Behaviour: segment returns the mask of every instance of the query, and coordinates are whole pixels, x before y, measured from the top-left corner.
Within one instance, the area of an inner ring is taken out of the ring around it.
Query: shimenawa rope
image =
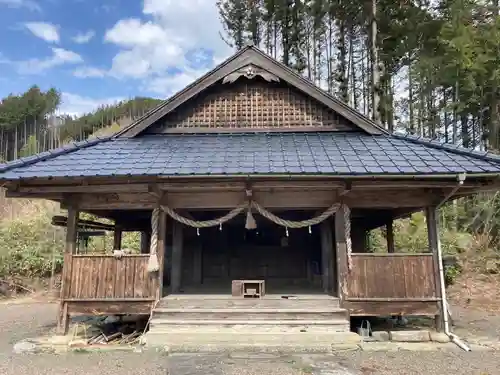
[[[351,229],[350,218],[350,209],[347,205],[339,203],[335,203],[317,217],[301,221],[293,221],[283,219],[275,215],[254,201],[249,201],[241,204],[223,216],[212,220],[200,221],[193,220],[182,216],[178,214],[172,209],[163,205],[153,210],[151,219],[152,231],[150,252],[150,256],[148,264],[148,272],[155,272],[159,270],[159,264],[157,256],[158,228],[159,212],[160,208],[175,220],[181,223],[198,229],[219,226],[232,219],[238,215],[246,209],[247,210],[246,229],[255,229],[256,225],[255,221],[250,210],[253,208],[264,217],[278,225],[288,228],[297,229],[319,224],[337,212],[337,210],[343,205],[347,253],[348,269],[352,269],[352,245],[350,233]]]
[[[157,255],[158,237],[158,227],[160,208],[158,207],[152,210],[151,222],[152,232],[150,246],[150,256],[148,262],[148,272],[155,272],[159,271],[159,264]]]

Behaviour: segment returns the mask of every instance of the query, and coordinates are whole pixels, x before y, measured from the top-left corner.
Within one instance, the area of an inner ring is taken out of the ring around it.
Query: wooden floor
[[[283,295],[303,295],[328,296],[319,285],[316,285],[310,281],[306,280],[296,280],[280,279],[278,280],[265,280],[266,295],[275,295],[280,297]],[[179,294],[195,295],[199,296],[204,295],[222,295],[231,296],[231,290],[232,280],[225,279],[223,280],[206,280],[202,285],[191,285],[183,286]],[[168,287],[164,288],[164,296],[171,295]]]

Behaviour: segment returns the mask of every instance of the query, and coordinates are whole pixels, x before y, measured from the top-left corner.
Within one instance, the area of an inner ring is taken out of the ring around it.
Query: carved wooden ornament
[[[264,79],[269,82],[278,82],[279,78],[273,74],[263,69],[252,64],[250,64],[233,72],[229,74],[223,79],[223,83],[232,83],[236,81],[239,77],[244,77],[248,79],[252,79],[258,76],[262,77]]]

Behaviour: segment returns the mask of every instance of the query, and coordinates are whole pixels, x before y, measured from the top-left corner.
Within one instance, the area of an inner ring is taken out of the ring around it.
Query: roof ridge
[[[17,159],[0,165],[0,173],[6,172],[13,169],[21,167],[25,167],[41,161],[44,161],[82,149],[104,142],[111,140],[113,136],[108,136],[104,137],[96,137],[92,139],[87,139],[82,141],[76,142],[71,142],[61,147],[54,149],[46,151],[33,155],[26,157],[22,157]]]
[[[432,148],[442,150],[448,151],[452,153],[460,155],[473,156],[478,158],[482,160],[500,163],[500,155],[487,151],[479,151],[450,143],[442,142],[434,139],[408,134],[398,134],[394,133],[389,136],[391,136],[400,139],[406,140],[413,143],[425,145]]]

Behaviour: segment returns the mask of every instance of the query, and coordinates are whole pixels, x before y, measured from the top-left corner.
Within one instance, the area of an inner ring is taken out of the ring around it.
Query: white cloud
[[[79,33],[72,38],[73,41],[78,44],[83,44],[87,43],[95,36],[95,32],[92,30],[90,30],[84,33]]]
[[[99,68],[91,67],[80,67],[82,68],[77,68],[73,73],[74,76],[80,78],[97,78],[95,77],[101,78],[107,75],[108,71]]]
[[[168,97],[174,94],[183,89],[197,79],[207,72],[207,69],[194,70],[188,69],[177,74],[166,75],[164,76],[152,78],[148,83],[148,85],[145,89],[155,93],[159,94],[164,97]]]
[[[113,59],[110,74],[119,77],[128,77],[139,78],[164,71],[167,68],[183,62],[183,50],[180,46],[181,40],[156,23],[150,22],[143,23],[137,19],[126,19],[120,21],[111,29],[106,32],[105,36],[105,40],[124,48]]]
[[[125,99],[121,97],[95,98],[85,97],[80,95],[66,92],[61,93],[61,105],[59,109],[59,114],[67,114],[73,116],[79,116],[92,111],[96,109],[102,105],[110,105],[114,104]]]
[[[32,11],[41,11],[41,7],[34,1],[30,0],[0,0],[0,5],[5,5],[10,8],[25,8]]]
[[[220,37],[221,26],[214,0],[185,0],[181,1],[165,0],[143,0],[143,14],[151,19],[147,21],[136,18],[123,19],[119,21],[105,33],[105,41],[119,46],[121,49],[114,57],[108,74],[117,78],[130,78],[143,79],[146,89],[162,94],[174,92],[183,87],[178,86],[181,81],[186,85],[191,82],[203,57],[207,53],[199,51],[209,49],[214,56],[214,60],[209,67],[213,66],[215,61],[220,61],[228,56],[231,52],[230,48],[224,43]],[[171,70],[180,70],[179,74],[171,76]],[[166,88],[166,84],[171,86]]]
[[[29,22],[24,24],[27,29],[32,32],[35,36],[44,40],[48,42],[54,42],[58,43],[60,39],[58,27],[54,25],[49,23],[39,22]]]
[[[83,62],[82,57],[78,54],[72,51],[66,50],[62,48],[57,48],[53,47],[52,50],[52,56],[42,59],[37,58],[18,62],[14,64],[18,67],[19,73],[24,74],[37,74],[54,67],[63,65],[68,64],[74,64],[78,63]]]

